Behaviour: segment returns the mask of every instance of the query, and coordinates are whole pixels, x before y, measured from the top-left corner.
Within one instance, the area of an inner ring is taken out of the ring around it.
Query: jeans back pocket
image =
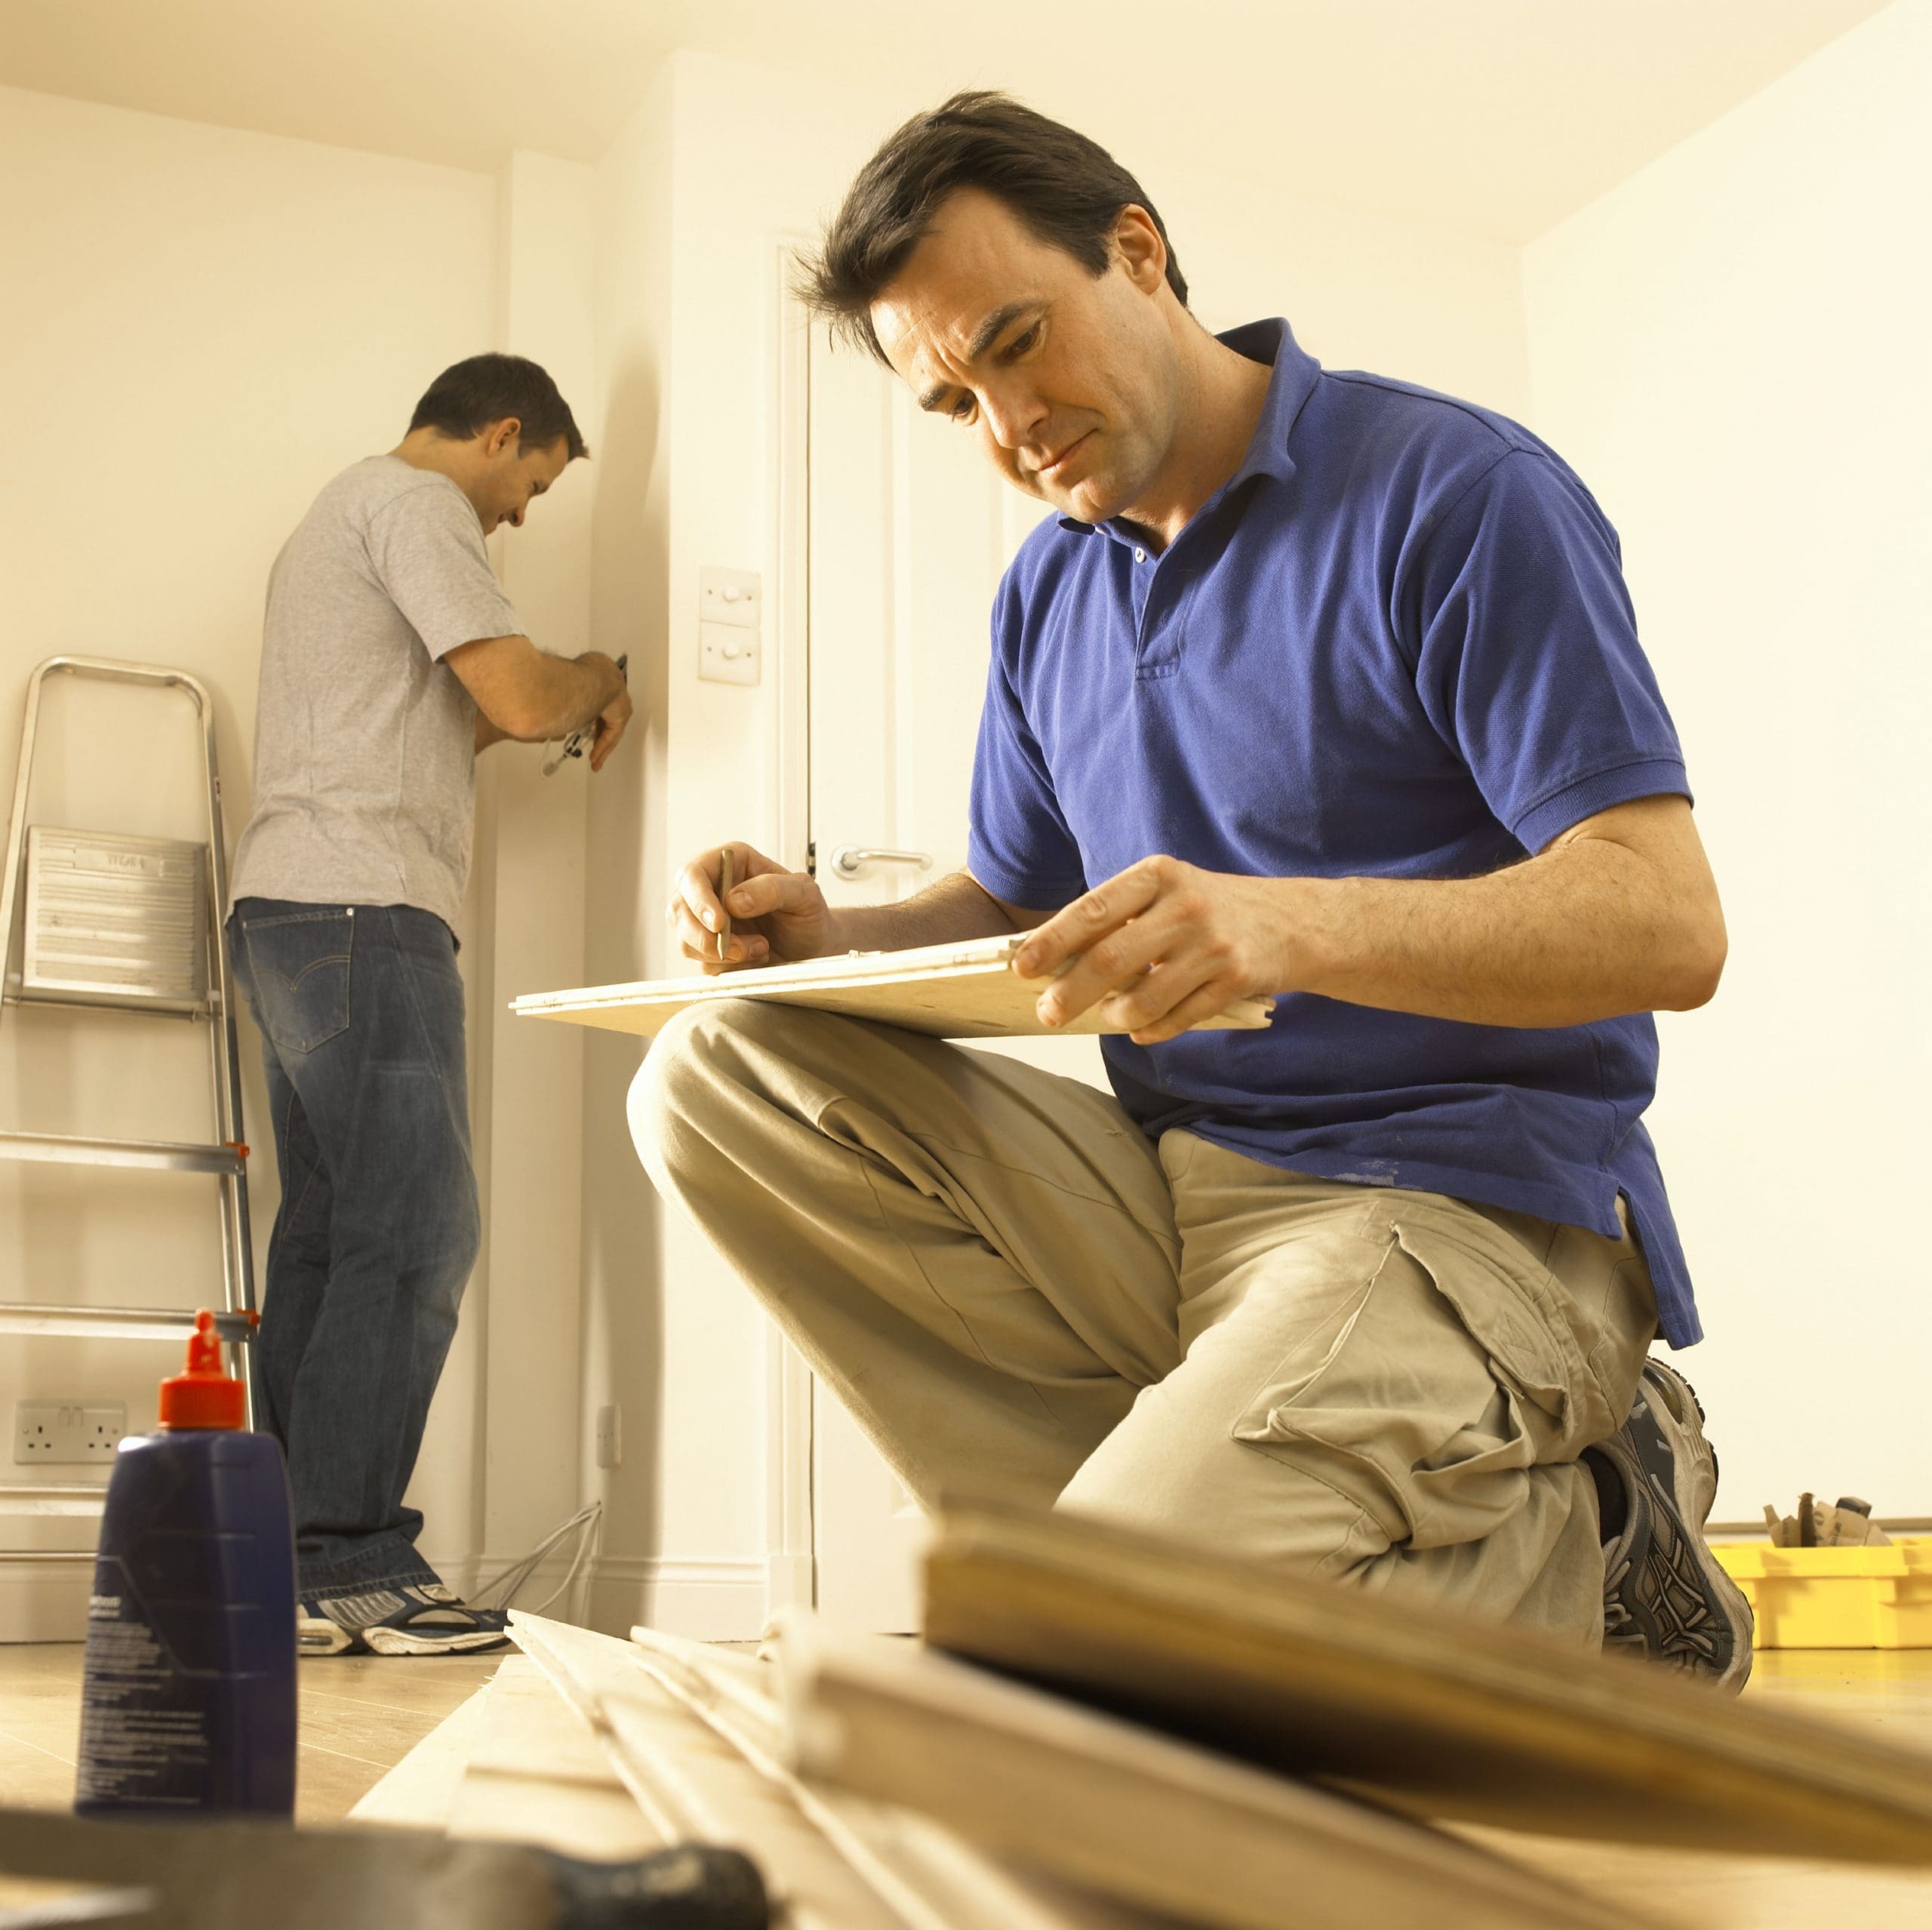
[[[331,910],[242,921],[242,929],[257,1021],[278,1050],[306,1054],[344,1032],[349,1025],[353,918],[349,911]]]

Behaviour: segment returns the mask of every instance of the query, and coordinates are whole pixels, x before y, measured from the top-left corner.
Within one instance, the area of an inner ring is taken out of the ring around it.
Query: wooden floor
[[[513,1648],[474,1657],[313,1658],[300,1662],[297,1821],[309,1824],[338,1821],[377,1781],[475,1691]],[[63,1808],[72,1804],[74,1790],[82,1648],[79,1644],[0,1645],[0,1800],[16,1806]]]
[[[1497,1845],[1623,1901],[1657,1922],[1694,1930],[1821,1930],[1827,1924],[1856,1924],[1860,1930],[1924,1930],[1932,1923],[1932,1872],[1922,1876],[1495,1837]],[[337,1821],[390,1768],[472,1695],[512,1650],[481,1656],[427,1659],[364,1658],[312,1660],[302,1664],[298,1821]],[[1798,1652],[1761,1655],[1749,1693],[1932,1750],[1932,1651]],[[66,1807],[72,1800],[82,1649],[77,1645],[0,1646],[0,1802],[21,1806]]]

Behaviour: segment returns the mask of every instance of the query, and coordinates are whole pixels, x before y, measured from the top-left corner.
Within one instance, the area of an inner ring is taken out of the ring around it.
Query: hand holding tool
[[[555,756],[544,761],[540,774],[546,777],[553,774],[566,758],[580,758],[584,755],[586,746],[594,740],[598,720],[594,720],[570,734]],[[628,653],[619,656],[615,663],[620,674],[627,676]]]

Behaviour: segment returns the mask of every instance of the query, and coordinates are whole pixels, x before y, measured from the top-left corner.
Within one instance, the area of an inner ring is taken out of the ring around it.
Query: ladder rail
[[[217,1162],[215,1149],[201,1149],[207,1164],[187,1159],[196,1149],[153,1144],[144,1149],[95,1143],[99,1156],[85,1163],[165,1166],[217,1174],[221,1224],[224,1328],[232,1369],[244,1382],[250,1426],[259,1426],[258,1395],[250,1334],[257,1317],[245,1167],[240,1135],[242,1107],[235,988],[226,928],[227,869],[213,703],[207,688],[192,674],[174,668],[63,653],[44,660],[29,676],[0,896],[0,1004],[17,1003],[23,990],[23,968],[15,965],[17,945],[23,960],[26,937],[17,913],[42,695],[48,679],[57,676],[182,691],[194,703],[201,729],[206,807],[211,1073],[218,1148],[232,1152],[229,1161]],[[14,1157],[71,1159],[76,1140],[60,1150],[54,1135],[5,1135],[16,1142]]]

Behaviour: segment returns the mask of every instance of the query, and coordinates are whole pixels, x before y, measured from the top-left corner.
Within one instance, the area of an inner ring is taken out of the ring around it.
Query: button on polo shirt
[[[1614,532],[1577,476],[1526,429],[1490,411],[1378,377],[1322,371],[1278,320],[1236,329],[1220,339],[1272,371],[1260,423],[1240,468],[1161,554],[1134,528],[1048,519],[1029,537],[1001,584],[972,788],[971,875],[1009,903],[1054,910],[1145,857],[1165,853],[1210,870],[1253,876],[1443,879],[1478,876],[1522,860],[1586,817],[1643,796],[1690,794],[1676,735],[1638,639]],[[1432,1191],[1620,1236],[1620,1196],[1648,1261],[1666,1338],[1686,1346],[1701,1333],[1660,1171],[1641,1115],[1654,1094],[1658,1042],[1648,1014],[1538,1030],[1466,1024],[1289,993],[1264,1031],[1196,1033],[1148,1048],[1113,1037],[1102,1044],[1115,1094],[1149,1137],[1180,1127],[1263,1162],[1341,1182]]]

